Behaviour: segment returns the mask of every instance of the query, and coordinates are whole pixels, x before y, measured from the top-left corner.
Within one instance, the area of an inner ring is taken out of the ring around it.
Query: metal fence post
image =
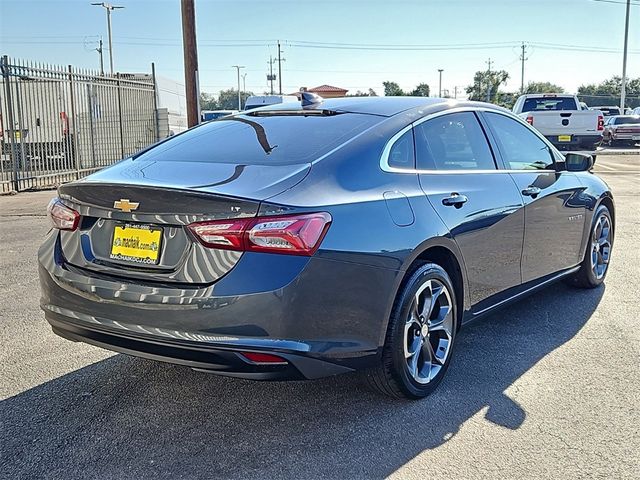
[[[160,130],[158,108],[158,90],[156,74],[155,68],[155,64],[153,61],[151,64],[153,87],[153,103],[155,123],[155,140],[156,142],[160,140]]]
[[[70,85],[71,117],[72,142],[71,143],[73,147],[72,152],[73,157],[77,174],[77,178],[80,178],[80,170],[79,153],[77,137],[77,131],[76,127],[77,119],[76,113],[75,102],[73,75],[73,70],[72,65],[68,65],[69,85]]]
[[[7,55],[3,55],[0,65],[6,92],[6,104],[9,126],[7,130],[10,146],[9,155],[13,170],[13,176],[14,190],[18,191],[19,182],[18,171],[18,164],[15,153],[16,153],[15,136],[14,128],[15,124],[11,94],[9,64]]]
[[[124,141],[124,136],[123,123],[122,110],[121,89],[120,72],[116,73],[117,79],[117,91],[118,113],[120,137],[121,154],[121,158],[125,158]]]

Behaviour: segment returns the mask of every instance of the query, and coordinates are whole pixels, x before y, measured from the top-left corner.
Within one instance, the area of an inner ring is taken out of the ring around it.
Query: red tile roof
[[[325,84],[317,87],[308,89],[307,91],[314,93],[323,92],[346,92],[349,90]]]

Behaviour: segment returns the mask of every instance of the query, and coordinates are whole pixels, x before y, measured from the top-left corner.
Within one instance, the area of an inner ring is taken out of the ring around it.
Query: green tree
[[[499,93],[499,87],[508,81],[509,76],[508,72],[502,70],[498,71],[479,71],[475,73],[473,85],[466,88],[466,92],[468,95],[470,100],[479,101],[487,101],[494,103]]]
[[[428,84],[424,83],[421,83],[408,95],[413,96],[421,96],[428,97],[430,93],[430,89]]]
[[[231,88],[232,89],[222,90],[219,93],[217,101],[218,109],[225,110],[231,110],[238,109],[238,90]],[[246,102],[246,99],[254,93],[252,92],[241,92],[241,102],[243,106]]]
[[[565,91],[562,87],[557,85],[550,82],[529,82],[525,87],[523,94],[548,93],[564,93]]]
[[[357,90],[354,94],[346,95],[348,97],[362,97],[377,96],[376,92],[373,89],[369,88],[367,92],[364,92],[360,90]]]
[[[430,90],[429,85],[425,83],[421,83],[415,88],[412,91],[408,92],[403,91],[396,82],[385,81],[383,83],[385,96],[429,96]]]
[[[620,76],[614,76],[598,84],[593,84],[583,85],[579,87],[578,92],[579,95],[612,95],[610,96],[620,95],[622,83],[622,80]],[[628,79],[627,82],[626,91],[627,95],[640,95],[640,78],[636,78],[634,79]]]
[[[384,95],[387,96],[401,96],[405,95],[404,91],[402,90],[396,82],[386,81],[384,83],[383,81],[384,91]]]
[[[217,102],[214,96],[205,92],[201,92],[200,97],[200,106],[201,110],[218,110]]]

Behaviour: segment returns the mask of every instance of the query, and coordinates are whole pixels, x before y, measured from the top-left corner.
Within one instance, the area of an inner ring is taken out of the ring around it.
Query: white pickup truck
[[[573,95],[561,94],[529,94],[518,97],[512,111],[533,126],[558,148],[565,150],[577,149],[586,150],[595,150],[602,140],[604,128],[604,118],[603,113],[597,110],[590,110],[582,108],[577,97]]]

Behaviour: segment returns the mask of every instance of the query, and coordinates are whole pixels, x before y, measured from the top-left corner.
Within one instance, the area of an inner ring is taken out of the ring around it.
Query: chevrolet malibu
[[[615,215],[612,195],[605,183],[591,173],[592,157],[578,153],[560,154],[542,135],[506,110],[488,104],[405,97],[324,100],[304,93],[302,101],[257,109],[199,125],[87,177],[61,186],[48,211],[53,227],[39,251],[42,308],[56,335],[123,353],[184,365],[200,371],[251,379],[313,379],[362,369],[376,388],[395,397],[422,398],[432,391],[446,375],[460,326],[561,278],[579,287],[595,288],[605,280],[614,238]]]

